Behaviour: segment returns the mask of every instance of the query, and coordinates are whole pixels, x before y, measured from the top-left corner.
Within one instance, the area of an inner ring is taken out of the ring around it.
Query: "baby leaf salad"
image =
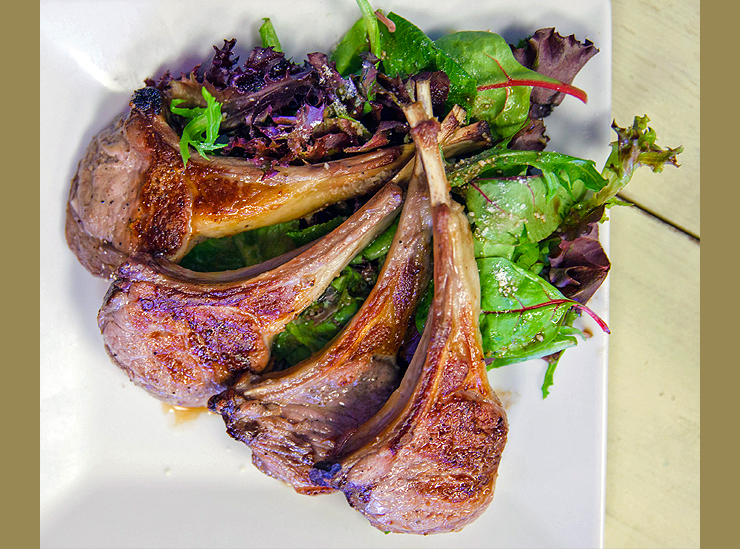
[[[547,397],[561,352],[585,337],[574,322],[582,313],[592,315],[606,332],[608,327],[585,306],[608,274],[610,263],[598,240],[598,227],[637,167],[646,166],[659,173],[667,163],[676,166],[679,149],[660,148],[647,117],[637,117],[627,127],[612,126],[617,136],[606,164],[600,169],[591,161],[547,150],[545,120],[567,95],[585,102],[587,93],[571,85],[576,75],[598,51],[593,43],[561,36],[552,28],[542,29],[513,46],[493,32],[471,31],[455,32],[434,40],[400,14],[376,12],[366,0],[357,0],[362,15],[330,53],[309,53],[301,63],[285,57],[280,45],[278,30],[267,17],[259,32],[263,44],[252,49],[241,64],[235,52],[236,39],[225,40],[209,61],[176,79],[167,72],[158,82],[146,81],[160,89],[170,105],[172,125],[180,131],[183,161],[192,153],[243,157],[260,167],[268,179],[277,167],[295,163],[315,163],[410,141],[401,105],[414,99],[414,80],[422,75],[431,79],[434,114],[441,120],[456,104],[464,109],[467,123],[485,121],[491,136],[488,148],[473,154],[446,157],[446,170],[454,198],[465,206],[475,239],[475,254],[481,282],[481,327],[483,346],[490,368],[543,357],[550,363],[541,391]],[[393,225],[364,251],[337,277],[321,298],[308,308],[276,338],[273,351],[276,369],[293,365],[328,344],[359,308],[375,282],[395,229]],[[232,269],[260,262],[302,245],[332,230],[360,206],[360,199],[334,204],[305,218],[199,244],[181,263],[199,272]],[[426,298],[417,312],[405,351],[410,357],[423,327],[430,300]]]

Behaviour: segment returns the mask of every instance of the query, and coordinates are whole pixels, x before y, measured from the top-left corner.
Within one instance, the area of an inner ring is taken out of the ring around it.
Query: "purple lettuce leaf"
[[[599,51],[589,39],[582,43],[572,35],[565,37],[556,32],[554,28],[545,28],[535,32],[533,36],[513,49],[514,56],[523,65],[539,73],[567,84],[571,84],[580,70]],[[549,115],[555,106],[559,105],[565,97],[563,93],[541,88],[533,88],[530,98],[531,103],[530,114],[532,118],[540,119]]]
[[[545,28],[535,32],[533,36],[512,48],[513,55],[520,64],[539,73],[570,85],[578,73],[599,50],[588,40],[581,44],[573,35],[564,38],[552,28]],[[530,97],[529,121],[510,141],[509,148],[517,150],[527,150],[540,151],[545,149],[549,138],[545,134],[545,125],[542,119],[550,115],[555,107],[563,101],[565,94],[544,88],[533,88]]]
[[[567,297],[585,305],[588,302],[606,278],[610,268],[610,262],[598,239],[598,224],[593,223],[588,234],[579,236],[572,240],[561,239],[556,255],[550,255],[549,281]]]
[[[544,134],[546,129],[544,122],[540,119],[534,119],[530,118],[525,126],[513,136],[508,146],[513,150],[536,151],[544,151],[550,138]]]

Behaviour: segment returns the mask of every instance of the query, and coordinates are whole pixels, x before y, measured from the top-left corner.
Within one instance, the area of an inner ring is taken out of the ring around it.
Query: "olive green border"
[[[3,472],[3,540],[6,547],[38,547],[39,531],[39,392],[39,304],[40,265],[38,245],[40,234],[39,211],[39,176],[39,154],[44,141],[39,135],[39,4],[29,3],[4,5],[2,39],[3,64],[1,149],[5,160],[2,177],[3,228],[5,233],[2,266],[4,305],[2,320],[3,350],[4,424],[2,460]]]
[[[737,366],[740,360],[730,347],[738,338],[734,311],[740,303],[736,293],[721,281],[725,272],[733,280],[738,272],[737,222],[740,217],[737,210],[740,193],[737,177],[729,176],[734,171],[732,159],[737,155],[737,109],[730,104],[738,83],[738,74],[728,74],[727,58],[737,59],[736,30],[740,10],[737,3],[712,0],[703,0],[701,4],[701,111],[701,130],[703,149],[701,156],[701,176],[703,187],[701,211],[703,224],[701,275],[701,318],[703,322],[701,334],[701,522],[701,542],[703,547],[728,547],[737,543],[737,409],[737,391],[740,375]]]

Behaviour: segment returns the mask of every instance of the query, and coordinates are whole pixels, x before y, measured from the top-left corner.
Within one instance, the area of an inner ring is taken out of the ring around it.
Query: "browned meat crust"
[[[211,399],[209,407],[223,416],[229,435],[251,446],[254,464],[262,471],[291,485],[297,492],[313,495],[334,489],[315,485],[309,478],[311,467],[331,454],[338,440],[367,421],[380,409],[400,381],[396,357],[410,319],[423,293],[430,275],[431,211],[425,182],[420,173],[411,179],[398,228],[375,287],[353,319],[326,349],[290,369],[255,380],[253,376],[245,376],[223,393]]]
[[[133,257],[119,269],[97,318],[108,353],[133,381],[161,400],[179,406],[204,406],[210,396],[221,392],[241,371],[261,372],[267,367],[272,339],[291,320],[320,296],[333,279],[359,251],[388,226],[401,208],[402,191],[389,183],[343,224],[300,255],[273,269],[255,276],[252,269],[243,270],[244,277],[229,271],[221,275],[199,275],[145,256]]]
[[[431,139],[436,133],[439,123],[429,121],[413,124],[412,134],[423,158],[433,206],[434,270],[434,297],[422,339],[400,386],[376,415],[347,438],[331,458],[317,464],[310,476],[315,482],[342,490],[350,504],[368,518],[372,525],[384,531],[423,534],[457,531],[477,518],[491,501],[508,429],[505,411],[488,382],[478,326],[480,290],[469,223],[460,210],[450,200],[436,142]]]
[[[107,277],[132,253],[160,254],[172,261],[179,261],[199,240],[225,236],[298,218],[336,202],[377,190],[405,165],[412,155],[412,146],[391,147],[322,164],[282,167],[267,178],[263,171],[244,159],[223,157],[207,160],[195,153],[184,168],[179,149],[179,138],[166,121],[161,97],[154,87],[136,91],[129,114],[121,116],[92,140],[72,181],[67,209],[66,235],[68,244],[83,265],[95,275]]]

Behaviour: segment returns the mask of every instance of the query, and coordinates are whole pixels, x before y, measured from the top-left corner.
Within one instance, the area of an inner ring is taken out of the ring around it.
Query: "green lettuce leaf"
[[[420,301],[415,314],[415,323],[417,330],[420,334],[422,333],[427,319],[428,313],[432,303],[434,294],[434,284],[433,280],[430,280],[425,293]]]
[[[298,229],[299,221],[298,220],[243,232],[232,236],[206,240],[195,246],[183,259],[180,264],[187,269],[202,272],[211,272],[238,269],[260,263],[294,249],[296,245],[290,234]]]
[[[504,258],[485,258],[477,260],[481,285],[481,311],[480,324],[484,353],[487,358],[493,359],[492,366],[496,367],[545,356],[575,345],[580,331],[572,327],[572,321],[578,316],[570,311],[576,303],[564,297],[557,289],[542,278]]]
[[[612,151],[601,174],[609,183],[593,196],[586,207],[592,209],[608,202],[629,182],[635,170],[641,167],[649,167],[655,172],[661,172],[666,164],[678,167],[677,160],[677,155],[683,151],[683,147],[673,148],[661,148],[656,143],[657,136],[655,130],[648,126],[649,118],[636,116],[631,126],[623,128],[613,123],[612,127],[617,134],[617,140],[612,143]]]
[[[380,25],[380,59],[383,72],[391,77],[399,76],[404,77],[426,71],[443,70],[450,80],[450,88],[447,103],[448,108],[456,104],[469,109],[476,92],[476,80],[439,47],[422,31],[410,22],[394,13],[389,13],[387,17],[396,26],[393,33],[384,25]]]
[[[344,77],[356,73],[361,70],[362,64],[360,54],[369,50],[369,45],[367,35],[367,27],[364,19],[359,19],[349,30],[337,45],[329,59],[334,62],[337,71]]]
[[[362,14],[362,20],[364,24],[370,50],[376,57],[379,56],[380,50],[380,31],[378,21],[370,4],[367,0],[356,0]]]
[[[539,275],[546,266],[549,266],[552,249],[557,246],[558,240],[552,238],[538,242],[521,244],[515,247],[509,259],[514,263],[522,268],[535,274]]]
[[[448,167],[448,176],[451,186],[460,188],[465,200],[474,236],[476,258],[505,257],[538,274],[547,263],[547,255],[552,244],[544,241],[562,228],[574,209],[579,207],[597,189],[603,188],[608,182],[597,171],[593,162],[553,152],[515,151],[503,148],[493,148]],[[525,175],[531,171],[539,172],[538,175]]]
[[[274,341],[272,351],[278,370],[288,367],[308,358],[325,347],[355,315],[371,291],[376,279],[377,273],[373,270],[373,276],[367,277],[367,269],[363,273],[350,265],[334,280],[321,297],[286,326],[285,330],[277,335]]]
[[[577,228],[606,207],[622,204],[616,196],[630,181],[635,171],[641,167],[649,167],[655,172],[661,172],[666,165],[678,167],[677,156],[683,151],[683,147],[671,148],[661,148],[656,144],[657,136],[655,130],[648,126],[649,118],[636,116],[632,125],[625,128],[620,127],[614,122],[611,126],[617,134],[617,140],[611,143],[612,150],[601,173],[604,184],[600,188],[588,187],[595,192],[574,205],[566,219],[561,223],[560,232],[565,233]]]
[[[574,197],[582,192],[581,186],[592,191],[599,191],[609,183],[597,170],[593,161],[578,158],[555,152],[510,150],[502,147],[495,147],[460,161],[447,167],[447,177],[451,187],[463,186],[479,177],[508,177],[526,174],[528,167],[541,171],[545,187],[546,199],[549,200],[556,195],[561,187],[565,187]]]
[[[290,230],[287,234],[295,244],[296,248],[309,243],[327,234],[343,223],[347,218],[343,216],[338,216],[326,222],[314,225],[298,230]]]
[[[263,48],[271,47],[278,52],[283,52],[278,36],[270,19],[271,18],[263,18],[263,24],[260,26],[259,31]]]
[[[497,250],[495,246],[515,246],[539,242],[550,236],[558,227],[570,208],[583,194],[582,185],[568,181],[568,185],[562,184],[556,186],[553,195],[548,198],[548,182],[545,175],[494,179],[478,179],[468,185],[466,192],[466,202],[473,231],[477,257],[506,255]],[[573,195],[567,186],[575,186]],[[532,253],[534,249],[519,251]],[[539,255],[540,249],[535,251]]]
[[[391,225],[382,233],[375,238],[361,253],[358,257],[369,261],[380,260],[380,264],[382,265],[384,259],[390,248],[399,223],[399,218],[397,217]]]
[[[367,0],[356,0],[362,16],[349,30],[335,47],[329,59],[335,63],[336,70],[344,77],[359,72],[362,66],[362,60],[360,56],[363,52],[370,51],[377,57],[380,52],[380,27],[376,16]]]

